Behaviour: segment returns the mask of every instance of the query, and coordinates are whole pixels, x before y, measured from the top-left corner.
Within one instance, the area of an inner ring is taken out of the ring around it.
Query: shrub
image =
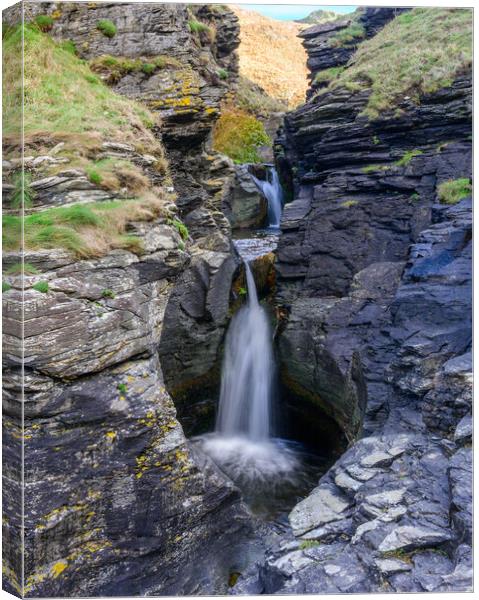
[[[5,282],[2,281],[2,293],[10,290],[11,289],[11,285],[9,283]]]
[[[47,293],[49,290],[49,285],[47,281],[39,281],[32,286],[32,289],[42,293]]]
[[[420,150],[416,149],[414,150],[406,151],[402,157],[394,163],[397,166],[405,166],[409,164],[413,157],[423,154],[424,153]]]
[[[51,16],[47,15],[39,15],[35,18],[35,22],[38,27],[42,32],[46,32],[51,30],[53,26],[54,22],[54,20]]]
[[[271,141],[264,128],[263,124],[255,117],[241,110],[233,108],[225,108],[222,113],[215,126],[213,132],[213,146],[216,151],[225,154],[231,158],[237,163],[254,163],[261,162],[258,152],[259,147],[265,145],[271,145]]]
[[[31,186],[31,174],[27,172],[23,171],[14,176],[14,188],[11,195],[11,207],[17,209],[24,208],[28,208],[32,206],[35,193]]]
[[[438,186],[438,197],[440,202],[444,204],[455,204],[464,198],[470,195],[472,191],[472,186],[470,180],[466,178],[461,178],[454,180],[449,180],[443,183]]]
[[[112,21],[105,19],[103,19],[99,21],[97,25],[97,29],[101,31],[106,37],[110,38],[114,37],[117,32],[117,29],[115,25]]]
[[[102,291],[102,296],[103,298],[107,298],[114,299],[115,297],[115,293],[110,289],[105,289],[103,290]]]

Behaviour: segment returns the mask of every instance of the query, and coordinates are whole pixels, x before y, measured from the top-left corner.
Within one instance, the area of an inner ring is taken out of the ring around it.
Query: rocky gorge
[[[356,23],[345,18],[302,31],[312,81],[305,104],[286,114],[274,143],[275,162],[286,197],[276,248],[251,263],[259,294],[271,315],[279,377],[278,394],[294,440],[328,448],[328,466],[317,485],[295,504],[282,526],[257,518],[243,501],[241,491],[189,437],[211,429],[219,391],[226,330],[242,301],[245,271],[232,239],[244,230],[264,227],[268,206],[249,176],[267,177],[264,166],[238,165],[212,148],[212,131],[226,101],[236,94],[239,30],[236,15],[223,5],[25,3],[25,22],[49,15],[48,35],[57,43],[73,42],[78,56],[100,82],[122,98],[141,103],[159,117],[145,143],[103,135],[84,151],[90,161],[122,161],[131,165],[118,186],[107,187],[69,153],[62,138],[39,131],[27,138],[23,167],[31,176],[32,201],[25,223],[48,209],[103,202],[123,206],[136,196],[133,179],[146,195],[139,207],[131,205],[126,232],[129,239],[90,255],[75,255],[69,248],[50,246],[4,251],[4,450],[4,587],[15,595],[40,596],[345,593],[391,591],[463,591],[472,588],[471,198],[469,188],[453,203],[443,203],[444,183],[471,180],[471,65],[458,71],[451,83],[416,98],[404,93],[392,108],[372,118],[366,114],[372,88],[335,84],[330,69],[353,70],[356,51],[400,17],[407,26],[409,11],[369,8],[357,12],[361,33],[337,47],[330,40]],[[22,165],[13,136],[5,141],[4,188],[14,217],[15,174]],[[101,20],[116,24],[111,38],[97,28]],[[20,18],[15,8],[3,16],[13,27]],[[22,524],[25,555],[21,557]]]

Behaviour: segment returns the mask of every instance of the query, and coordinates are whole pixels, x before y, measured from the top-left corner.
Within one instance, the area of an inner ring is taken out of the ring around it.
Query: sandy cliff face
[[[261,86],[271,97],[285,102],[288,107],[293,108],[304,101],[307,88],[306,54],[298,35],[305,26],[292,22],[284,22],[263,16],[256,12],[246,10],[235,4],[230,7],[239,19],[240,33],[240,45],[238,50],[240,74]]]

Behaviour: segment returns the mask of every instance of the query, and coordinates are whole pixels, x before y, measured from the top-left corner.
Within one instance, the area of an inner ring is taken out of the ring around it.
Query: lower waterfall
[[[200,436],[195,439],[202,449],[240,488],[245,500],[256,514],[270,518],[282,513],[283,517],[297,498],[314,485],[311,477],[317,475],[306,465],[307,458],[300,444],[274,437],[274,365],[272,332],[267,312],[259,302],[253,274],[249,263],[245,261],[248,300],[233,317],[226,336],[219,404],[214,432]]]
[[[221,390],[216,428],[217,434],[225,436],[242,435],[249,440],[258,441],[266,441],[271,435],[271,396],[273,377],[272,335],[267,313],[259,303],[254,279],[248,261],[245,266],[248,296],[247,302],[237,313],[232,320],[227,334],[222,374]]]

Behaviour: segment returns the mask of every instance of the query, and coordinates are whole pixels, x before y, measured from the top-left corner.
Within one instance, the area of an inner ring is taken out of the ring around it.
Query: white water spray
[[[279,228],[283,205],[283,194],[277,171],[273,166],[268,172],[267,180],[263,180],[259,179],[252,174],[251,175],[257,187],[259,188],[266,199],[268,204],[268,226],[272,228]]]

